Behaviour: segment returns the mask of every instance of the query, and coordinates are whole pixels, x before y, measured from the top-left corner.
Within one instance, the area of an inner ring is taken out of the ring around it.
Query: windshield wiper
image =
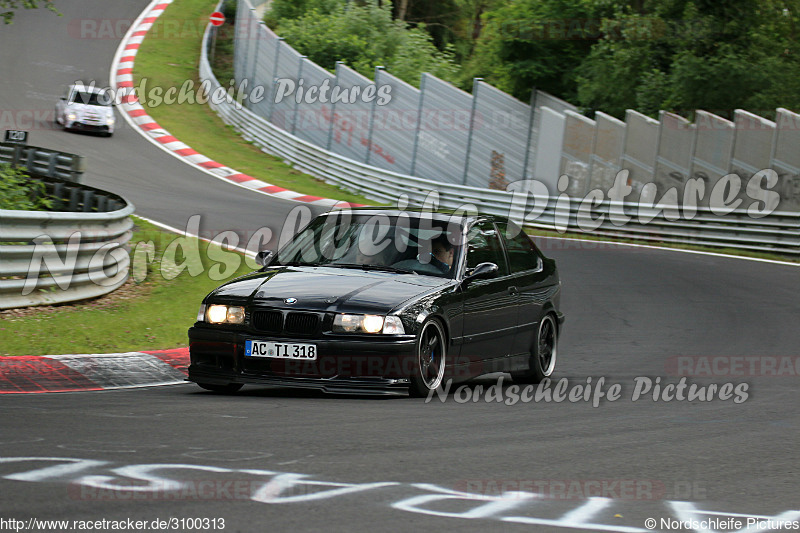
[[[314,263],[298,261],[293,261],[289,262],[277,264],[274,266],[286,266],[290,267],[295,266],[320,266],[320,264],[318,263]]]
[[[359,269],[365,270],[382,271],[398,273],[402,273],[418,275],[418,273],[412,270],[398,268],[386,265],[366,264],[342,263],[330,263],[323,266]]]

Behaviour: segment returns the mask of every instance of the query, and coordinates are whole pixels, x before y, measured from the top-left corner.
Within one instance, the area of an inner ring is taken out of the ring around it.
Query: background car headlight
[[[389,334],[405,334],[400,317],[394,316],[365,315],[339,314],[335,316],[332,328],[334,332],[357,333],[369,333],[374,334],[378,333]]]
[[[211,305],[207,307],[206,314],[206,318],[209,323],[216,324],[220,324],[224,323],[231,324],[241,324],[244,322],[245,314],[244,308],[239,306],[215,305]]]

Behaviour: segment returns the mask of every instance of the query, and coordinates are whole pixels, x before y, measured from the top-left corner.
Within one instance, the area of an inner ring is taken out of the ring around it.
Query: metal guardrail
[[[85,170],[85,158],[81,156],[38,147],[9,143],[0,143],[0,162],[10,163],[14,166],[26,168],[31,174],[79,182]]]
[[[40,211],[0,210],[0,309],[5,309],[70,302],[101,296],[118,288],[128,279],[130,262],[127,245],[132,235],[133,222],[130,217],[135,207],[120,196],[88,186],[53,177],[33,175],[35,179],[44,181],[58,211]]]
[[[411,205],[422,205],[432,192],[438,193],[438,207],[448,209],[457,209],[472,203],[480,212],[509,216],[525,225],[543,229],[579,231],[602,215],[602,221],[589,233],[596,235],[656,242],[703,245],[744,250],[776,252],[800,256],[800,212],[776,212],[762,218],[751,218],[745,209],[734,211],[725,216],[717,216],[709,208],[697,207],[697,215],[687,220],[669,220],[662,211],[645,224],[639,223],[639,205],[604,200],[595,205],[575,199],[560,202],[554,197],[478,188],[444,183],[396,173],[363,164],[328,151],[302,140],[228,99],[218,105],[208,102],[226,123],[234,126],[244,138],[270,153],[282,158],[294,167],[347,190],[380,202],[393,203],[405,195]],[[209,94],[220,86],[211,69],[207,55],[209,31],[207,27],[201,51],[199,77],[210,84]],[[622,226],[616,224],[624,216],[631,220]]]

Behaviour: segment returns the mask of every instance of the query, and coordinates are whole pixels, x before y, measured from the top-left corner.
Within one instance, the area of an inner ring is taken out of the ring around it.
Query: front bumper
[[[413,374],[416,363],[415,350],[416,337],[412,335],[402,335],[387,337],[356,335],[325,335],[313,338],[291,338],[261,335],[212,327],[195,326],[189,329],[190,349],[190,362],[188,380],[199,383],[223,385],[231,383],[275,385],[315,389],[333,393],[406,394],[408,385],[408,377]],[[299,361],[245,356],[245,343],[247,339],[310,344],[317,346],[317,359],[313,361]]]
[[[114,130],[114,126],[87,123],[78,121],[74,121],[67,124],[66,128],[70,130],[79,131],[95,132],[102,133],[106,133],[111,134]]]

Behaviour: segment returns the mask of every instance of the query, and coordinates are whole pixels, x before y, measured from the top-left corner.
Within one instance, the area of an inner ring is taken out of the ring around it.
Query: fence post
[[[245,45],[243,48],[242,68],[242,72],[243,76],[247,77],[247,66],[249,62],[250,40],[252,37],[252,32],[253,20],[255,16],[255,9],[252,7],[247,15],[246,24],[246,37]]]
[[[524,158],[522,180],[527,180],[529,159],[534,125],[534,118],[536,111],[537,90],[534,86],[531,93],[529,121],[528,133]]]
[[[234,78],[237,78],[238,83],[238,75],[241,71],[237,67],[237,59],[240,55],[239,52],[240,52],[239,48],[240,46],[239,41],[240,37],[239,33],[240,27],[239,23],[240,21],[240,13],[242,4],[237,2],[237,7],[234,21],[233,44],[233,60]]]
[[[465,163],[463,175],[462,184],[466,185],[468,174],[470,156],[474,126],[474,122],[478,98],[479,88],[479,82],[484,78],[474,78],[473,82],[472,103],[466,152]]]
[[[333,101],[331,101],[330,124],[327,141],[326,148],[327,152],[331,150],[334,126],[335,126],[335,115],[336,103]],[[335,65],[335,77],[334,88],[338,86],[340,66],[344,63],[341,61],[337,61]]]
[[[295,134],[298,112],[300,104],[297,98],[295,98],[295,103],[292,122],[291,131],[292,135]],[[301,55],[298,68],[297,79],[298,87],[302,78],[303,66],[308,57]]]
[[[268,121],[272,122],[272,118],[274,110],[275,101],[274,92],[278,73],[278,69],[280,57],[280,49],[284,39],[278,36],[277,41],[274,64],[272,82],[269,93],[269,104]]]
[[[423,73],[421,78],[420,87],[420,93],[418,111],[416,128],[414,145],[412,155],[411,168],[409,174],[413,176],[415,171],[419,139],[421,128],[422,113],[424,100],[425,84],[427,77],[427,73]]]
[[[374,83],[376,90],[376,95],[372,102],[368,129],[367,146],[367,151],[365,164],[369,165],[372,151],[372,142],[374,123],[374,119],[376,111],[378,98],[377,94],[379,77],[380,73],[385,67],[381,66],[375,66]]]
[[[260,36],[261,24],[260,22],[256,29],[256,41],[254,54],[250,78],[253,85],[256,85],[256,76],[258,64],[258,59],[260,44]]]

